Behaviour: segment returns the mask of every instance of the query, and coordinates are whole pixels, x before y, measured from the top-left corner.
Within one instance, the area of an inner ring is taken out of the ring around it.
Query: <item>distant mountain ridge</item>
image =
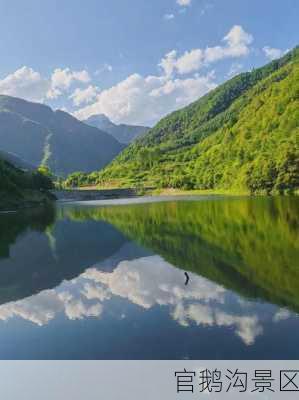
[[[0,149],[15,154],[33,166],[37,166],[43,163],[49,166],[55,174],[64,176],[76,171],[90,172],[102,168],[112,160],[125,146],[121,144],[113,137],[107,133],[85,124],[69,114],[61,110],[54,111],[49,107],[42,104],[29,102],[25,100],[8,96],[0,95]]]
[[[118,125],[113,123],[106,115],[102,114],[98,114],[91,116],[83,122],[91,126],[97,127],[99,129],[108,133],[121,143],[125,144],[129,144],[137,138],[145,134],[150,128],[148,127],[134,125],[120,124]]]

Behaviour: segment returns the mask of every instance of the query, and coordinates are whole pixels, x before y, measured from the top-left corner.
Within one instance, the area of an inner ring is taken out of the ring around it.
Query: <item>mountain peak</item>
[[[66,112],[59,110],[54,111],[48,106],[8,96],[0,96],[0,148],[7,153],[14,153],[20,158],[35,166],[45,163],[52,169],[55,174],[64,176],[75,171],[90,172],[96,169],[101,168],[111,161],[124,147],[113,137],[107,133],[85,124]]]
[[[101,113],[99,114],[94,114],[90,116],[87,120],[91,120],[106,121],[112,122],[105,114]]]
[[[111,134],[109,131],[109,130],[113,129],[118,125],[116,125],[104,114],[94,114],[84,121],[82,122],[86,123],[86,124],[97,128]]]
[[[84,121],[87,124],[93,126],[110,134],[121,143],[125,144],[129,144],[139,136],[143,135],[149,128],[141,126],[130,125],[124,124],[118,124],[120,125],[115,124],[104,114],[94,114]]]

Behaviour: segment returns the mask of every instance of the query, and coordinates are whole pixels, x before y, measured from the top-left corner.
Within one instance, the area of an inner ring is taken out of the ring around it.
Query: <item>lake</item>
[[[58,203],[55,207],[0,215],[0,359],[298,359],[299,309],[299,197],[200,197],[161,198],[151,202],[145,200],[114,202],[82,204]],[[185,284],[185,271],[190,276],[189,284]]]

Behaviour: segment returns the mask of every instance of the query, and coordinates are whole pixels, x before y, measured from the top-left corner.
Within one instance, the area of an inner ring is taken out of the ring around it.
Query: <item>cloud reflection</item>
[[[190,282],[188,286],[184,286],[184,274],[182,270],[176,268],[158,256],[151,256],[128,261],[121,261],[113,272],[103,272],[96,266],[89,269],[79,277],[69,282],[65,282],[55,289],[44,291],[34,296],[25,299],[0,306],[0,319],[5,321],[13,317],[18,317],[43,327],[61,313],[70,320],[76,320],[91,317],[100,318],[105,310],[109,310],[109,301],[114,297],[119,297],[125,299],[146,310],[156,306],[163,306],[168,307],[170,316],[182,326],[221,327],[231,328],[238,337],[247,345],[252,345],[258,336],[263,333],[263,328],[257,315],[247,306],[248,302],[238,302],[239,298],[224,288],[194,274],[190,273]],[[273,317],[275,321],[287,317],[286,313]]]
[[[34,296],[15,302],[13,302],[0,306],[0,319],[5,321],[13,317],[18,317],[31,322],[40,326],[42,326],[54,319],[57,314],[63,312],[69,320],[81,319],[87,317],[99,317],[102,312],[102,307],[101,303],[89,305],[84,302],[80,297],[76,298],[68,292],[63,292],[59,293],[55,290],[46,290]]]

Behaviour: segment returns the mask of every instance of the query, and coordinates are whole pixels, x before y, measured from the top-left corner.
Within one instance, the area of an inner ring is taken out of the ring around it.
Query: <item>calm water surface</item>
[[[299,198],[260,198],[193,198],[141,204],[103,205],[60,205],[52,209],[0,215],[0,359],[251,359],[298,359],[299,309]],[[190,282],[186,287],[184,271],[189,272]]]

